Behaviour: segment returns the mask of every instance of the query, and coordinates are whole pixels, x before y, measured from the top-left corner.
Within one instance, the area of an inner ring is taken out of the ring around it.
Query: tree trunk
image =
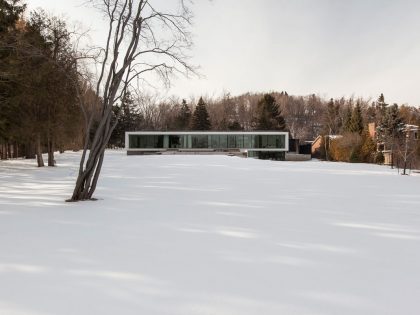
[[[114,117],[113,109],[118,99],[124,99],[133,81],[147,72],[156,72],[163,75],[164,82],[169,81],[169,75],[175,72],[196,73],[193,67],[187,64],[182,51],[191,47],[190,40],[186,27],[190,25],[191,17],[186,7],[181,3],[183,8],[180,14],[168,14],[157,11],[145,1],[134,2],[130,1],[103,1],[103,7],[109,14],[109,23],[108,34],[99,76],[96,86],[96,93],[99,97],[102,90],[100,119],[91,142],[89,136],[92,129],[93,114],[88,118],[84,101],[78,96],[87,127],[84,147],[79,167],[79,171],[72,197],[69,201],[91,200],[95,190],[104,158],[105,150],[112,133],[118,121],[118,117]],[[150,65],[141,61],[134,61],[146,52],[151,53],[155,56],[162,56],[171,60],[171,66],[166,62],[159,61],[155,64]],[[172,34],[172,38],[163,40],[159,43],[150,27],[152,22],[148,20],[155,20],[168,34]],[[155,48],[147,46],[149,42],[155,45]]]
[[[324,137],[324,145],[325,155],[326,161],[329,161],[328,151],[327,140],[327,138],[329,142],[329,137],[325,136]]]
[[[38,167],[44,167],[44,163],[42,155],[41,137],[40,134],[38,134],[36,140],[36,151],[37,163]]]
[[[87,200],[92,200],[93,193],[94,193],[101,170],[104,158],[105,150],[112,133],[116,126],[117,120],[111,125],[111,121],[113,113],[109,108],[103,113],[104,117],[96,130],[89,152],[89,155],[85,162],[88,149],[88,145],[85,145],[82,155],[78,177],[76,181],[76,185],[72,197],[67,201],[72,202]]]
[[[2,143],[1,146],[1,160],[7,160],[7,152],[6,148],[5,143]]]
[[[48,138],[48,166],[55,166],[54,155],[54,143],[53,138],[54,137],[50,136]]]
[[[36,153],[34,149],[35,149],[34,146],[35,148],[33,141],[26,143],[24,147],[25,153],[24,155],[26,159],[35,159],[36,157]]]

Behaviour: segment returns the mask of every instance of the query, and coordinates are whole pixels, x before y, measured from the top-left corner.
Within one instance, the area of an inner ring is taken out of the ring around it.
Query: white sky
[[[195,15],[193,30],[195,47],[191,53],[195,64],[201,66],[202,79],[178,79],[173,81],[173,88],[166,93],[186,97],[204,95],[219,95],[225,91],[235,95],[247,92],[284,91],[296,95],[318,94],[325,97],[359,96],[376,98],[383,91],[388,102],[407,103],[420,106],[420,1],[416,0],[260,0],[196,0],[192,8]],[[91,10],[82,5],[83,0],[26,0],[30,9],[41,7],[57,15],[65,15],[69,21],[79,21],[87,28],[92,28],[91,38],[97,45],[104,41],[106,24]],[[154,0],[159,1],[175,1],[171,0]]]

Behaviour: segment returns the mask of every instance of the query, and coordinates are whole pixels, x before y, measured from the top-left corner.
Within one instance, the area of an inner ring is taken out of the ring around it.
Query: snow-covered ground
[[[63,201],[71,195],[77,168],[78,153],[68,153],[57,156],[58,168],[36,169],[33,161],[9,161],[0,163],[0,315],[155,315],[226,315],[377,314],[420,315],[420,176],[399,176],[396,172],[382,166],[316,162],[291,163],[218,156],[125,156],[124,152],[108,152],[96,196],[100,201],[68,204]]]

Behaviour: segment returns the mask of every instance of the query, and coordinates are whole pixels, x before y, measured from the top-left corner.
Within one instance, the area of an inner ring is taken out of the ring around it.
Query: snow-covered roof
[[[404,126],[404,130],[407,131],[418,131],[420,128],[419,126],[415,125],[405,124]]]

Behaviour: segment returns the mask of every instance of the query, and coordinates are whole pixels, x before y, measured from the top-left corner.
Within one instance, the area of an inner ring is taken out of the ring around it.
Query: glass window
[[[182,136],[174,135],[169,135],[169,145],[168,147],[172,149],[177,148],[182,148],[183,137]]]
[[[220,148],[220,136],[218,135],[212,135],[208,136],[210,137],[210,142],[209,140],[210,146],[211,148],[218,149]]]
[[[228,136],[226,135],[220,135],[219,137],[219,141],[220,149],[227,149],[228,147],[228,139],[227,141]]]
[[[286,145],[286,135],[269,135],[247,134],[226,134],[216,135],[212,134],[166,135],[156,135],[148,134],[146,135],[129,135],[129,148],[136,149],[159,149],[163,148],[176,149],[195,149],[193,148],[202,149],[210,148],[218,150],[235,149],[241,148],[250,149],[285,149]]]
[[[130,137],[130,148],[137,148],[144,149],[148,148],[152,149],[163,148],[164,140],[164,136],[162,135],[133,135],[131,136]]]
[[[259,148],[260,146],[260,137],[259,135],[255,135],[251,138],[253,138],[253,143],[252,148]]]
[[[228,146],[226,146],[230,149],[231,148],[236,148],[236,136],[234,135],[228,135]]]
[[[192,135],[192,148],[208,148],[208,136],[206,135]]]
[[[133,135],[130,135],[129,138],[129,148],[138,148],[139,144],[138,143],[138,137]]]
[[[250,135],[244,135],[243,138],[244,142],[243,144],[243,148],[252,148],[252,136]]]
[[[277,137],[277,144],[276,142],[277,146],[275,147],[280,148],[284,149],[286,147],[285,144],[285,137],[284,135],[280,135],[278,136]]]
[[[192,136],[190,135],[186,135],[185,137],[186,141],[186,145],[185,148],[190,149],[192,148]]]
[[[244,136],[242,135],[236,135],[236,148],[244,148]]]
[[[268,135],[267,138],[267,146],[265,147],[270,148],[276,148],[276,141],[278,136],[274,135]]]

